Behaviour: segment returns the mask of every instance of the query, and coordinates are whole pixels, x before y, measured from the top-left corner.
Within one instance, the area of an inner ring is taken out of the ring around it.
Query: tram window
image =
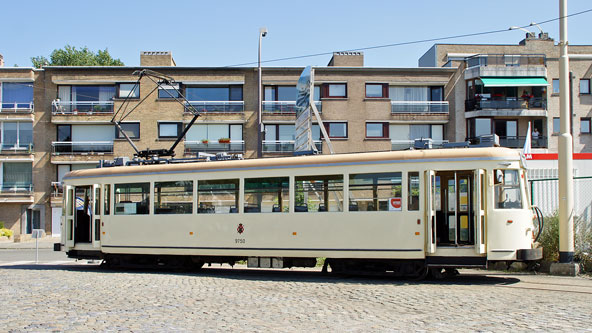
[[[217,214],[238,213],[239,187],[239,179],[227,179],[225,180],[198,180],[198,214]]]
[[[67,193],[66,204],[67,202],[67,212],[70,216],[74,215],[74,201],[73,203],[74,197],[74,191],[71,189],[69,189]]]
[[[244,192],[244,213],[270,212],[288,212],[289,203],[289,177],[275,177],[273,178],[267,178],[245,179]]]
[[[193,181],[172,181],[168,182],[154,182],[154,210],[155,214],[191,214],[193,207]]]
[[[328,175],[326,176],[309,176],[295,177],[295,201],[294,212],[338,212],[343,211],[343,175]]]
[[[150,183],[129,183],[125,184],[115,184],[114,187],[115,202],[114,215],[142,215],[149,214],[150,190]]]
[[[349,194],[350,192],[350,211],[398,211],[402,210],[401,202],[402,192],[402,172],[395,172],[392,173],[358,174],[350,175]]]
[[[494,180],[495,187],[495,207],[499,209],[509,209],[522,208],[522,200],[520,184],[520,176],[518,170],[494,170],[495,182]]]
[[[110,186],[111,185],[108,184],[104,185],[104,215],[110,215]]]
[[[95,190],[95,201],[94,203],[95,215],[100,215],[100,202],[101,202],[100,198],[101,194],[101,190],[100,187],[96,187]]]
[[[420,194],[419,173],[417,172],[408,172],[408,211],[418,211],[419,209]]]

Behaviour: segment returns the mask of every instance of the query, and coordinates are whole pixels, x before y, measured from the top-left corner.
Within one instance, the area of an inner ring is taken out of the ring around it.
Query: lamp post
[[[257,126],[257,133],[258,131],[257,140],[258,145],[257,150],[257,157],[260,158],[262,157],[262,134],[263,130],[262,119],[262,81],[261,58],[261,50],[262,38],[267,35],[267,28],[263,27],[259,29],[258,59],[258,103]]]

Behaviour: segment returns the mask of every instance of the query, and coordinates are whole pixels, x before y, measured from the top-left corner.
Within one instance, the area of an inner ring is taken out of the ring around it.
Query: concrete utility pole
[[[568,50],[567,27],[567,0],[559,0],[560,26],[560,60],[559,64],[560,74],[560,118],[559,155],[559,248],[560,263],[551,268],[551,273],[566,275],[576,275],[579,267],[573,263],[574,251],[574,226],[573,217],[574,213],[573,190],[573,140],[570,129],[571,123],[570,105],[569,94],[569,65]]]

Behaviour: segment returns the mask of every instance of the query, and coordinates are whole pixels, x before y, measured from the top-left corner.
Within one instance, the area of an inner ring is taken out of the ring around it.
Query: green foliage
[[[51,54],[49,60],[43,56],[32,57],[31,61],[34,67],[39,68],[46,66],[122,66],[125,64],[119,59],[113,59],[107,49],[103,50],[98,50],[96,54],[86,47],[79,49],[70,45],[66,45],[63,49],[55,49]]]
[[[574,256],[576,261],[580,263],[582,271],[588,272],[592,272],[592,226],[588,220],[576,217],[574,220],[575,235],[574,239],[575,245],[575,251]],[[545,225],[539,241],[543,249],[543,254],[544,260],[551,261],[557,261],[559,258],[559,218],[557,212],[554,215],[545,217]]]
[[[4,229],[4,222],[0,221],[0,229]]]
[[[3,236],[9,237],[9,238],[13,235],[13,231],[9,229],[3,228],[4,227],[0,228],[0,237]]]

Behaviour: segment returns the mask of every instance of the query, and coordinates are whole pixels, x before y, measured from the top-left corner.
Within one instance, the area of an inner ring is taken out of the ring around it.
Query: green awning
[[[549,84],[544,77],[522,77],[518,78],[514,77],[502,77],[500,78],[481,78],[482,83],[486,87],[519,87],[542,86],[548,86]]]

